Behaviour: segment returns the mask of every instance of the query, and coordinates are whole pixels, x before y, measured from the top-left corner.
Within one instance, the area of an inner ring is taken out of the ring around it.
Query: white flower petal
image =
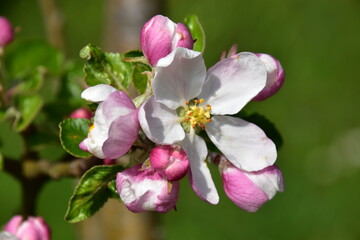
[[[212,121],[206,125],[206,132],[211,140],[231,163],[240,169],[248,171],[255,171],[260,170],[268,166],[273,165],[276,159],[277,155],[275,144],[265,134],[261,128],[253,124],[238,118],[227,116],[213,116]]]
[[[264,192],[265,192],[269,199],[273,198],[277,192],[283,192],[284,190],[284,185],[283,178],[282,174],[280,170],[277,166],[273,165],[259,171],[253,172],[244,172],[245,175],[257,186]]]
[[[81,97],[82,98],[88,101],[95,102],[101,102],[108,98],[109,95],[114,92],[118,90],[109,85],[103,84],[98,84],[100,85],[93,86],[86,89],[82,92]]]
[[[205,104],[210,104],[212,108],[211,114],[234,114],[238,112],[254,97],[263,89],[266,83],[267,72],[264,63],[255,55],[248,52],[243,52],[218,62],[217,64],[210,68],[207,74],[206,80],[199,98],[205,99]]]
[[[185,137],[185,133],[182,127],[181,127],[179,118],[175,110],[171,110],[164,105],[158,102],[152,97],[144,104],[140,107],[139,112],[139,118],[140,124],[144,132],[150,140],[156,143],[161,144],[172,144],[176,142],[180,141]]]
[[[203,139],[197,135],[196,135],[192,129],[185,137],[181,144],[185,151],[190,162],[190,167],[192,175],[192,179],[193,183],[196,187],[197,192],[201,197],[207,201],[212,204],[217,204],[219,201],[219,197],[216,188],[212,179],[211,174],[206,164],[205,159],[207,155],[207,148],[205,143]]]
[[[153,89],[156,100],[164,104],[171,109],[175,109],[180,106],[185,104],[185,102],[198,96],[205,80],[206,72],[206,68],[201,53],[184,48],[176,48],[173,52],[166,57],[159,60],[156,69],[156,74],[153,80]]]

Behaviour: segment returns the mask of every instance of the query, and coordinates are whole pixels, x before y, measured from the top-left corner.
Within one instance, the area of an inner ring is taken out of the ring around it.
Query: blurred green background
[[[284,143],[277,160],[285,178],[286,190],[267,203],[256,213],[246,213],[229,201],[223,192],[219,175],[216,168],[211,168],[220,196],[220,203],[216,206],[210,206],[196,197],[186,180],[182,182],[178,211],[160,215],[165,227],[165,239],[175,240],[188,239],[360,239],[360,190],[360,115],[359,111],[360,95],[360,0],[254,0],[250,1],[232,0],[170,0],[165,2],[162,13],[179,23],[187,14],[197,14],[204,28],[207,37],[205,57],[208,68],[217,62],[222,51],[237,43],[240,51],[262,52],[271,54],[280,60],[286,72],[286,82],[278,94],[264,102],[250,103],[246,110],[262,113],[276,125],[283,137]],[[67,58],[78,58],[78,51],[89,42],[99,45],[103,43],[104,1],[60,0],[56,1],[64,19]],[[73,225],[64,222],[63,218],[74,184],[70,178],[46,184],[39,201],[39,215],[43,215],[53,228],[54,240],[76,239]],[[15,26],[20,26],[21,30],[15,38],[45,38],[45,31],[38,2],[33,0],[1,0],[0,5],[0,14],[9,18]],[[0,225],[4,224],[19,207],[20,187],[11,176],[0,172]],[[1,129],[2,135],[7,130]]]

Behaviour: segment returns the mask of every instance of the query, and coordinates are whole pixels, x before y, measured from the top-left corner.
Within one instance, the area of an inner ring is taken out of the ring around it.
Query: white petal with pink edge
[[[82,98],[88,101],[95,102],[101,102],[108,98],[109,95],[114,92],[118,90],[113,87],[105,84],[98,84],[100,85],[93,86],[86,89],[82,92],[81,97]]]
[[[153,80],[153,87],[154,95],[157,101],[164,104],[171,109],[176,109],[177,107],[185,105],[186,101],[187,101],[198,96],[204,83],[206,74],[206,68],[201,53],[184,48],[178,48],[166,57],[159,60],[156,70],[156,74]]]
[[[230,162],[240,169],[248,171],[255,171],[260,170],[268,166],[273,165],[277,157],[276,147],[272,140],[267,137],[263,130],[256,125],[235,117],[225,116],[213,116],[212,121],[206,125],[206,132],[211,140],[219,149]]]
[[[265,66],[261,60],[254,54],[247,52],[243,52],[221,61],[216,64],[208,70],[206,80],[201,93],[198,98],[206,99],[204,104],[209,104],[212,108],[211,113],[223,115],[226,114],[234,114],[238,112],[255,96],[263,89],[266,83],[266,78],[267,74]]]

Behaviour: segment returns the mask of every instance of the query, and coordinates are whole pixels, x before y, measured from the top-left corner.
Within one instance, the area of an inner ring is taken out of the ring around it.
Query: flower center
[[[211,106],[210,105],[206,105],[206,107],[199,106],[199,104],[203,103],[205,99],[196,99],[194,100],[186,103],[187,105],[187,109],[185,109],[185,122],[190,124],[193,128],[199,127],[203,130],[204,130],[207,123],[212,121],[210,112],[211,108]]]

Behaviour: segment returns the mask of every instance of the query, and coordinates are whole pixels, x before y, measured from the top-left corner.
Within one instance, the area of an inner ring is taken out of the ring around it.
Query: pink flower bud
[[[189,161],[186,154],[184,150],[182,150],[179,146],[163,145],[159,145],[152,149],[150,156],[150,165],[163,176],[170,181],[177,181],[184,177],[187,173],[189,168]]]
[[[13,40],[14,32],[13,28],[11,24],[7,18],[0,16],[0,48],[3,47],[8,44]]]
[[[135,166],[117,174],[116,184],[118,192],[122,201],[129,210],[136,213],[147,211],[167,212],[175,207],[178,198],[179,188],[179,182],[174,182],[170,183],[151,167],[141,171],[141,164]]]
[[[84,108],[80,108],[74,111],[70,114],[70,118],[85,118],[90,120],[92,117],[92,112],[88,109]]]
[[[18,240],[50,240],[51,232],[50,234],[50,229],[49,227],[41,217],[30,217],[25,221],[24,222],[22,217],[18,215],[19,216],[14,216],[7,224],[4,229],[5,231],[14,235],[20,239]]]
[[[225,192],[231,201],[239,207],[249,212],[256,212],[264,203],[273,198],[278,191],[284,191],[283,177],[281,171],[274,165],[259,171],[251,172],[242,171],[234,166],[228,161],[223,159],[220,164],[219,167],[222,177]]]
[[[284,82],[285,78],[285,73],[279,61],[270,55],[266,54],[256,54],[262,61],[265,65],[267,72],[267,76],[266,85],[262,91],[256,96],[252,99],[255,101],[262,101],[272,96],[273,95],[280,89]]]
[[[142,50],[145,56],[149,61],[150,65],[154,66],[157,64],[158,60],[166,56],[172,52],[176,47],[182,47],[190,49],[194,48],[193,47],[193,40],[190,32],[184,24],[180,23],[177,24],[173,22],[168,18],[160,15],[157,15],[152,18],[143,26],[140,37]]]

